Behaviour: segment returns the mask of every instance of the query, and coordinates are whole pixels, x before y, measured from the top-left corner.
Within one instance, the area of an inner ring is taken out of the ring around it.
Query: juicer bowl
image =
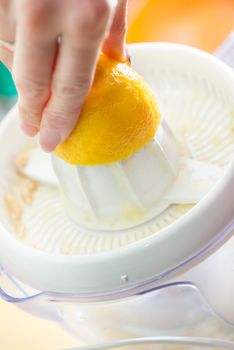
[[[3,267],[0,271],[0,294],[5,300],[16,304],[27,312],[55,321],[77,336],[85,344],[89,344],[123,338],[155,336],[209,337],[230,340],[226,348],[233,349],[234,320],[233,299],[233,221],[234,195],[233,138],[234,76],[232,71],[213,57],[198,50],[174,44],[151,44],[131,45],[130,50],[133,66],[148,82],[155,91],[161,111],[180,131],[180,136],[186,139],[188,148],[184,151],[202,160],[208,160],[223,167],[224,172],[219,181],[197,205],[184,208],[174,206],[138,229],[132,229],[127,232],[106,233],[72,229],[59,205],[59,197],[56,190],[42,187],[35,198],[35,206],[28,210],[24,218],[29,230],[25,238],[17,236],[9,221],[3,199],[16,177],[15,160],[19,149],[29,141],[21,134],[17,123],[17,114],[14,109],[0,126],[1,169],[0,188],[1,227],[0,234],[0,263]],[[157,348],[161,350],[182,349],[181,345],[163,345]],[[137,345],[137,349],[154,349],[155,345]],[[199,348],[194,345],[182,348],[193,350]],[[195,88],[196,94],[190,94]],[[193,128],[193,136],[189,131]]]
[[[233,131],[234,89],[234,72],[217,59],[208,54],[196,49],[174,44],[153,43],[132,45],[130,50],[133,67],[145,78],[157,96],[159,108],[169,124],[187,147],[182,151],[191,153],[195,159],[212,163],[222,167],[223,174],[217,184],[194,206],[172,206],[156,217],[138,226],[122,232],[96,232],[79,228],[70,221],[66,214],[56,189],[39,186],[31,206],[26,206],[22,218],[26,231],[22,237],[15,231],[6,209],[4,197],[12,188],[12,184],[17,178],[14,161],[21,147],[28,143],[28,139],[22,135],[17,123],[18,119],[16,110],[12,110],[0,125],[0,146],[1,154],[0,165],[2,172],[0,179],[0,217],[1,221],[0,242],[0,264],[20,280],[39,290],[48,290],[56,292],[80,292],[88,295],[94,293],[99,294],[103,292],[110,295],[118,291],[125,295],[144,289],[144,285],[157,281],[198,255],[220,239],[224,235],[229,235],[233,221],[234,193]]]

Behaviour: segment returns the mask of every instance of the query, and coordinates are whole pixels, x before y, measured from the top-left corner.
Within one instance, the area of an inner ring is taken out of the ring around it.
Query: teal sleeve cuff
[[[0,62],[0,95],[7,97],[17,96],[17,92],[12,78],[11,74],[7,68]]]

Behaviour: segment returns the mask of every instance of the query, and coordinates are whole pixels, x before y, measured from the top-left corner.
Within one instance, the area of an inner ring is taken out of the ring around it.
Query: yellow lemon
[[[128,64],[119,62],[109,58],[105,55],[101,53],[98,63],[93,85],[88,95],[84,104],[76,126],[68,139],[63,143],[57,146],[55,150],[55,154],[67,162],[76,165],[81,165],[85,166],[105,164],[120,161],[129,157],[153,139],[159,124],[159,113],[155,98],[149,87],[144,81]]]

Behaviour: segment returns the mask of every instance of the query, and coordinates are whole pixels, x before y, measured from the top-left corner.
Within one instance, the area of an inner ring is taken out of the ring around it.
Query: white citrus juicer
[[[202,349],[208,346],[234,349],[234,305],[233,301],[234,283],[233,273],[234,229],[234,114],[234,73],[230,68],[213,56],[196,49],[176,44],[151,43],[130,45],[129,49],[133,68],[141,74],[154,92],[161,112],[162,121],[154,140],[128,159],[108,165],[88,167],[75,167],[53,156],[53,165],[62,189],[62,196],[48,156],[40,151],[37,145],[28,146],[28,139],[22,135],[18,127],[17,112],[14,108],[0,125],[1,170],[0,187],[1,222],[0,243],[0,263],[3,267],[0,283],[5,286],[3,296],[7,301],[18,302],[26,310],[60,322],[80,338],[87,346],[82,349],[127,348],[147,349],[181,349],[182,344],[186,345],[185,349]],[[28,175],[33,181],[16,173],[15,161],[21,148],[25,150],[20,163],[20,172]],[[91,347],[91,344],[113,341],[105,346]],[[37,188],[33,179],[38,181]]]

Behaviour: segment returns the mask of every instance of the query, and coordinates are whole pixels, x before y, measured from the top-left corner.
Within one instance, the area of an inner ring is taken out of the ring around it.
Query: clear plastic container
[[[174,272],[152,285],[146,286],[144,292],[125,298],[111,298],[103,295],[103,301],[97,301],[94,295],[85,300],[81,294],[77,294],[46,292],[40,292],[22,284],[2,269],[0,273],[0,296],[10,303],[14,303],[25,311],[37,316],[54,321],[77,337],[80,343],[92,345],[115,340],[144,337],[185,337],[189,339],[204,337],[209,338],[233,341],[232,345],[234,350],[234,305],[233,300],[234,290],[233,267],[234,238],[230,228],[220,240],[218,248],[212,255],[205,256],[216,248],[211,246],[209,250]],[[175,344],[146,344],[134,346],[138,350],[149,350],[157,349],[161,350],[180,349],[203,349],[203,346]],[[122,347],[129,350],[132,346]],[[210,349],[214,348],[211,344]]]

